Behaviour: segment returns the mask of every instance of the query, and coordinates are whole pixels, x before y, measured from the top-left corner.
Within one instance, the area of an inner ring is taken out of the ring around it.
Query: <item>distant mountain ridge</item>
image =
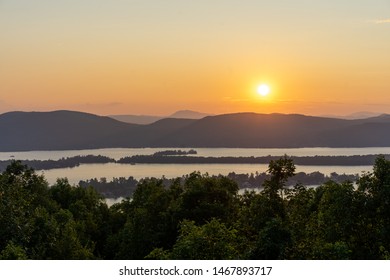
[[[360,112],[356,112],[351,114],[345,115],[339,116],[341,115],[322,115],[319,117],[325,117],[343,119],[353,120],[356,119],[363,119],[380,116],[381,115],[383,115],[383,113],[371,112],[366,111],[362,111]]]
[[[212,116],[211,114],[203,113],[195,111],[189,110],[182,110],[178,111],[167,117],[170,118],[176,118],[193,119],[200,119],[208,116]]]
[[[167,116],[163,116],[141,115],[109,115],[108,117],[124,122],[135,124],[150,124],[162,119],[167,118],[171,118],[192,119],[200,119],[207,116],[210,116],[210,114],[203,113],[190,110],[181,110]]]
[[[142,124],[140,125],[150,124],[155,122],[164,118],[164,117],[159,116],[141,115],[109,115],[110,118],[123,122],[133,124]]]
[[[107,139],[114,137],[126,130],[134,128],[138,126],[117,121],[108,117],[103,117],[81,112],[67,111],[43,112],[11,112],[0,115],[0,129],[1,133],[0,142],[0,151],[47,150],[61,150],[74,149],[97,148],[107,145]]]
[[[166,118],[147,125],[140,125],[121,122],[110,118],[86,113],[70,111],[56,111],[52,112],[11,112],[0,115],[0,151],[54,150],[141,147],[192,147],[267,148],[335,147],[390,147],[390,115],[382,115],[370,118],[353,120],[307,116],[296,114],[270,114],[240,113],[209,116],[199,119]]]

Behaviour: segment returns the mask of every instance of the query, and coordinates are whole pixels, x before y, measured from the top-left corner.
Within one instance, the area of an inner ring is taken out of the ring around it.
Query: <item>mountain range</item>
[[[295,114],[271,114],[239,113],[210,116],[199,119],[165,118],[147,125],[133,124],[119,121],[109,117],[71,111],[56,111],[52,112],[11,112],[0,115],[0,151],[54,150],[141,147],[194,147],[265,148],[335,147],[385,147],[390,146],[390,115],[383,115],[362,119],[351,120],[325,117],[318,117]]]
[[[351,114],[345,115],[321,115],[321,117],[337,118],[342,119],[348,119],[352,120],[357,119],[363,119],[367,118],[376,117],[382,115],[382,113],[365,111],[359,111],[361,112],[356,112]]]
[[[135,124],[150,124],[162,119],[169,118],[196,119],[200,119],[207,116],[210,116],[210,114],[202,113],[190,110],[181,110],[167,116],[140,115],[109,115],[111,118],[124,122]]]

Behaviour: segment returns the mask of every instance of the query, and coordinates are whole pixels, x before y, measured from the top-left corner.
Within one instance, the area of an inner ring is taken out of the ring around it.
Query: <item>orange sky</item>
[[[31,111],[45,111],[61,109],[85,111],[98,114],[141,114],[162,115],[183,109],[188,109],[215,114],[240,111],[343,115],[358,111],[365,111],[390,113],[390,12],[389,1],[342,0],[314,1],[302,0],[292,1],[248,0],[182,1],[178,0],[154,1],[116,0],[52,1],[0,0],[0,112],[16,110]],[[261,97],[255,92],[259,83],[268,83],[273,91],[266,97]]]

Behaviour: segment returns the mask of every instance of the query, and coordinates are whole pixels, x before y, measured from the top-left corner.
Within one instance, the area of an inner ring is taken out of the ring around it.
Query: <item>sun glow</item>
[[[270,88],[269,86],[265,84],[262,84],[258,86],[257,91],[258,94],[265,97],[266,96],[270,93]]]

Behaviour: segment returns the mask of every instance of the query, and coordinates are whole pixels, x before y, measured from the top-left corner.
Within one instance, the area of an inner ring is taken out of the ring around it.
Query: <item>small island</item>
[[[191,155],[196,155],[197,153],[197,151],[193,149],[188,150],[190,151],[176,150],[170,150],[160,151],[153,154],[154,157],[163,156],[174,156]]]

